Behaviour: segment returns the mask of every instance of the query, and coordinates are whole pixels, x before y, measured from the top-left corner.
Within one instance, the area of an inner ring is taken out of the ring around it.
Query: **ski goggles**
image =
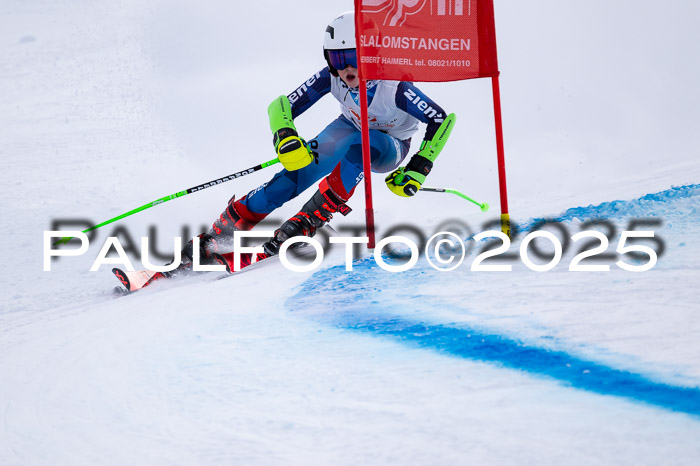
[[[347,49],[343,50],[327,50],[328,56],[328,60],[332,67],[338,70],[344,70],[347,66],[351,66],[357,69],[357,56],[356,49]]]

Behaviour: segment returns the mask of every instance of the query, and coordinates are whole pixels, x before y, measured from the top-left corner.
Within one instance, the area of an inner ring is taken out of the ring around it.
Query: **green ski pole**
[[[488,203],[480,203],[460,192],[454,189],[444,188],[421,187],[420,191],[430,192],[447,193],[453,194],[458,196],[466,200],[475,204],[480,207],[481,211],[484,212],[488,211],[489,207]]]
[[[248,175],[279,162],[278,158],[269,161],[247,169],[193,187],[161,198],[151,202],[108,220],[83,230],[83,233],[86,233],[124,218],[168,201],[174,199],[229,181]],[[56,241],[54,244],[65,244],[74,237],[65,237]]]

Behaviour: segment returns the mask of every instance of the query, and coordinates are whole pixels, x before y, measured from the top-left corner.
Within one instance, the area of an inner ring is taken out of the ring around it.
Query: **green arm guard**
[[[291,105],[287,97],[283,95],[274,100],[268,107],[268,114],[270,123],[270,127],[274,135],[280,130],[286,128],[291,128],[296,133],[296,129],[292,117]]]
[[[420,184],[425,183],[425,177],[431,172],[434,162],[444,147],[451,133],[456,121],[456,115],[453,113],[447,116],[433,136],[432,140],[424,140],[421,145],[420,150],[412,156],[405,168],[405,174],[409,176]],[[394,184],[401,184],[403,181],[403,173],[394,178]]]
[[[448,115],[446,119],[442,123],[433,137],[430,141],[424,140],[421,145],[419,152],[417,154],[427,159],[431,162],[435,161],[446,143],[451,133],[456,121],[456,115],[453,113]]]
[[[293,121],[291,106],[288,97],[283,95],[274,100],[268,107],[268,112],[270,123],[270,127],[273,133],[273,144],[279,160],[288,171],[293,171],[303,168],[309,164],[314,160],[314,155],[303,139],[299,137]]]

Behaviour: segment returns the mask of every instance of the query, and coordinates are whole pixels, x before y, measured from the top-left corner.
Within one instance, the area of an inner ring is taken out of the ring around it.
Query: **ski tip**
[[[120,269],[118,268],[114,268],[113,267],[112,272],[117,278],[124,286],[125,287],[127,292],[131,290],[131,285],[126,273]]]

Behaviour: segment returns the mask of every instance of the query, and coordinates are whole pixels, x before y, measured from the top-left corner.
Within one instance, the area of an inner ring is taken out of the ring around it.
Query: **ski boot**
[[[199,256],[200,264],[204,265],[215,264],[214,254],[221,252],[231,245],[235,231],[249,231],[268,214],[257,214],[249,211],[240,201],[236,201],[235,196],[230,199],[228,206],[215,221],[209,231],[199,235]],[[194,258],[193,243],[191,239],[183,249],[181,255],[181,263],[177,270],[191,270]]]
[[[318,190],[296,215],[288,220],[278,229],[270,240],[263,244],[263,249],[268,257],[278,254],[281,246],[287,239],[298,236],[313,237],[317,231],[330,221],[334,213],[339,212],[345,216],[352,210],[346,205],[344,200],[331,189],[326,179],[321,182]]]
[[[264,251],[256,254],[248,253],[241,253],[238,259],[238,268],[235,267],[234,254],[230,253],[223,254],[215,252],[212,256],[214,262],[225,266],[228,273],[233,273],[257,262],[278,254],[283,243],[290,238],[300,236],[313,237],[318,229],[322,227],[331,220],[333,214],[338,212],[345,216],[352,210],[346,205],[344,200],[331,189],[326,178],[321,182],[317,191],[295,216],[286,221],[280,228],[275,231],[274,236],[262,245]],[[303,244],[297,242],[291,249],[302,248]]]

